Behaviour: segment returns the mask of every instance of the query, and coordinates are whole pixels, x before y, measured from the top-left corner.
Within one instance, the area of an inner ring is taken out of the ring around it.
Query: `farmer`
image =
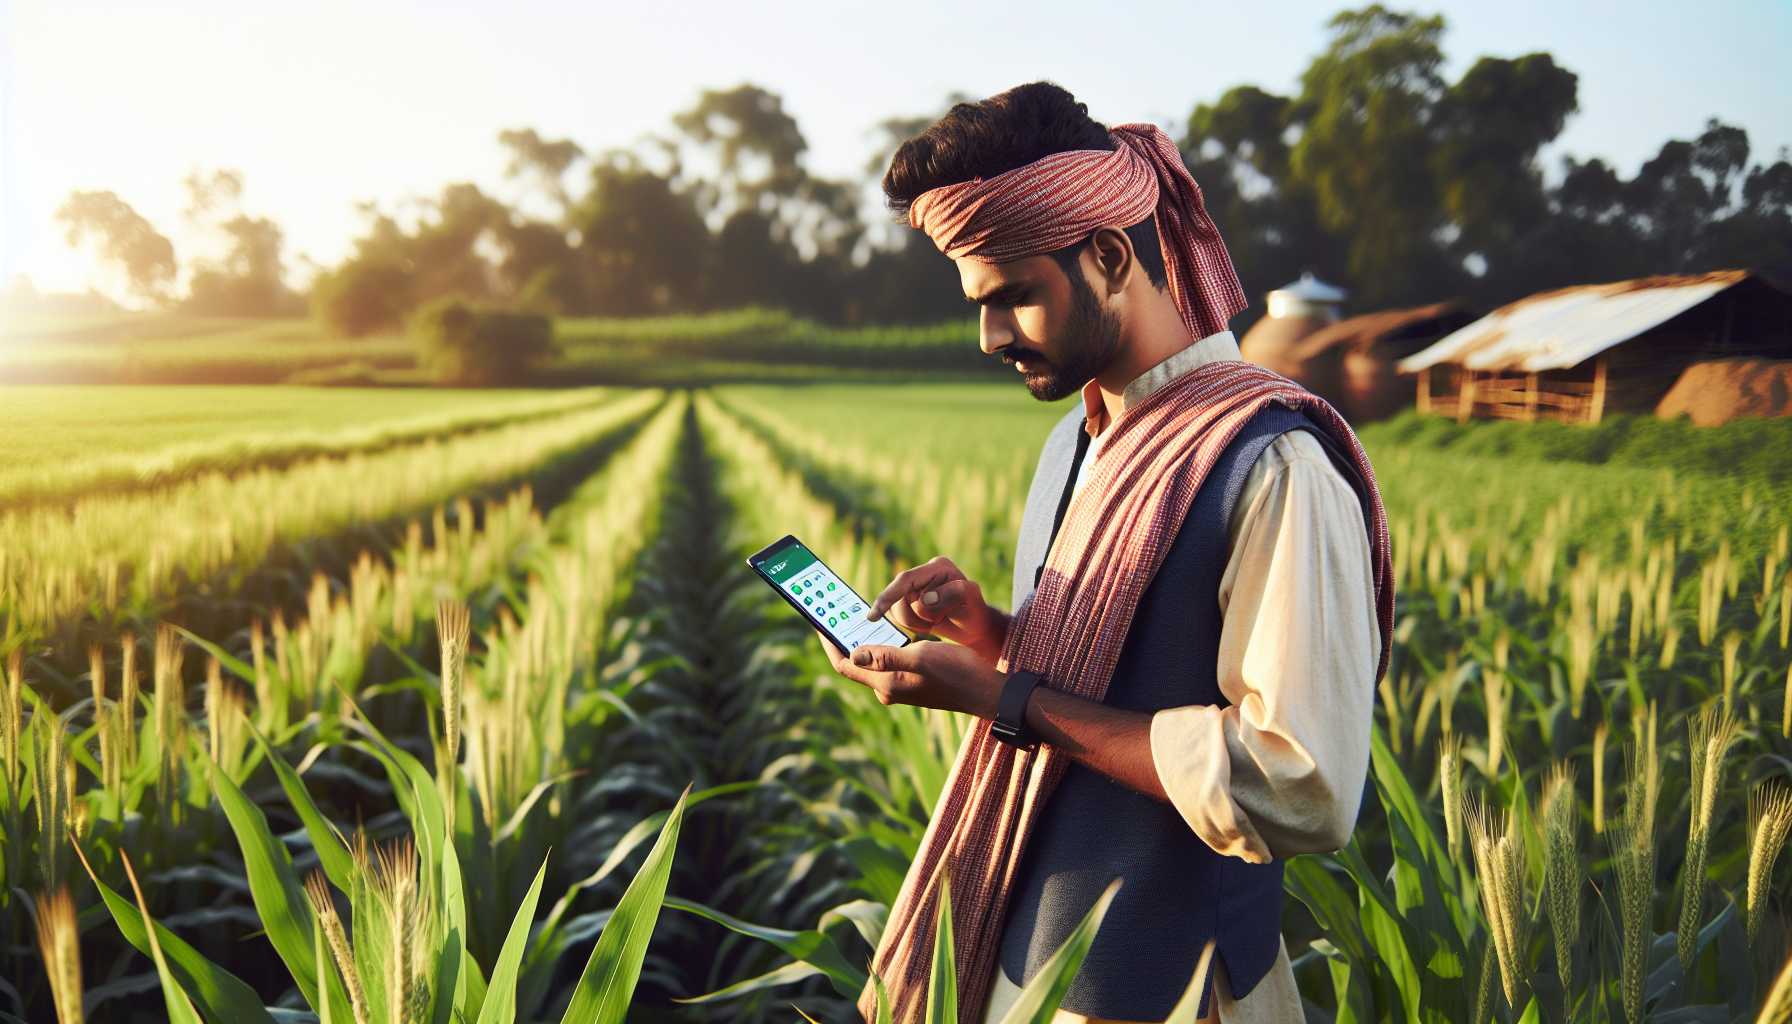
[[[952,110],[897,151],[882,183],[889,202],[956,264],[964,295],[981,305],[980,347],[1016,366],[1032,396],[1045,402],[1080,395],[1046,439],[1027,499],[1015,556],[1012,613],[987,605],[980,585],[943,556],[902,572],[876,597],[869,614],[952,642],[858,647],[851,658],[821,638],[837,672],[877,690],[880,700],[975,714],[871,963],[888,986],[899,1023],[924,1008],[941,872],[950,876],[961,1023],[995,1022],[1116,876],[1122,881],[1090,950],[1062,1001],[1058,1022],[1161,1022],[1185,990],[1210,939],[1216,949],[1200,1013],[1225,1024],[1302,1020],[1301,1003],[1281,933],[1284,858],[1341,847],[1351,834],[1364,791],[1374,690],[1387,665],[1394,599],[1386,521],[1371,467],[1352,430],[1325,401],[1284,377],[1242,361],[1227,322],[1247,304],[1223,242],[1173,141],[1151,123],[1102,126],[1062,87],[1039,81]],[[871,1020],[875,989],[868,984],[858,1008]]]

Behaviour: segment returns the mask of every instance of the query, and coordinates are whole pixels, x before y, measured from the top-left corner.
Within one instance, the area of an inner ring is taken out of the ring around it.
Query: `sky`
[[[1073,3],[1045,0],[1013,5],[926,0],[871,5],[846,2],[448,2],[197,0],[113,4],[65,0],[0,0],[0,288],[22,272],[42,291],[118,289],[86,253],[69,249],[52,214],[72,190],[112,190],[171,238],[182,262],[213,244],[183,223],[186,175],[233,167],[244,174],[243,211],[279,222],[294,284],[346,254],[365,223],[355,204],[371,200],[392,213],[459,180],[508,198],[500,130],[529,127],[594,151],[633,144],[711,89],[749,82],[778,93],[808,140],[811,173],[858,178],[873,149],[872,127],[884,117],[938,114],[953,89],[981,97],[1042,77],[1070,89],[1101,122],[1153,121],[1178,134],[1192,106],[1240,83],[1291,93],[1304,66],[1326,43],[1325,22],[1343,3],[1291,0],[1273,5],[1207,2]],[[1747,129],[1757,162],[1792,142],[1792,0],[1719,0],[1703,5],[1576,0],[1455,1],[1400,9],[1446,16],[1444,77],[1454,80],[1476,57],[1546,51],[1579,76],[1579,110],[1543,158],[1552,170],[1563,153],[1602,157],[1629,175],[1668,138],[1693,138],[1712,115]]]

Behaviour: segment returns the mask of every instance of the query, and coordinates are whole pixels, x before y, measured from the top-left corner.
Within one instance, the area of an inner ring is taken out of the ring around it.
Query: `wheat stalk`
[[[184,753],[186,723],[182,669],[184,650],[179,633],[170,623],[158,623],[155,644],[153,709],[154,713],[154,726],[160,753],[157,780],[158,801],[164,806],[170,806],[173,783]]]
[[[1453,859],[1459,857],[1462,831],[1463,800],[1460,781],[1462,740],[1459,734],[1448,733],[1439,744],[1440,753],[1439,776],[1441,795],[1444,811],[1448,849]]]
[[[45,880],[51,887],[61,884],[61,868],[67,839],[74,781],[74,764],[67,754],[65,733],[60,717],[52,713],[34,715],[33,724],[39,734],[35,739],[35,801]]]
[[[1659,790],[1659,776],[1656,758],[1657,707],[1653,701],[1633,715],[1633,741],[1628,750],[1628,770],[1625,787],[1625,804],[1618,823],[1608,833],[1617,877],[1622,934],[1620,990],[1627,1020],[1635,1024],[1641,1021],[1643,989],[1651,932],[1651,916],[1655,879],[1654,817]]]
[[[1491,813],[1480,801],[1471,797],[1466,819],[1478,875],[1482,903],[1496,952],[1503,990],[1510,1005],[1519,1006],[1519,992],[1526,978],[1522,948],[1525,925],[1524,857],[1521,837],[1515,833],[1510,811]]]
[[[1578,810],[1575,804],[1575,773],[1570,762],[1558,762],[1551,770],[1544,787],[1543,808],[1545,909],[1554,935],[1558,974],[1565,992],[1572,980],[1572,948],[1579,935],[1579,898],[1582,876],[1577,840]]]
[[[1739,632],[1732,630],[1726,633],[1722,647],[1722,681],[1723,709],[1726,714],[1730,713],[1734,705],[1734,689],[1738,674],[1737,655],[1743,639]]]
[[[1792,829],[1792,788],[1783,784],[1761,783],[1750,796],[1748,816],[1749,856],[1746,893],[1747,936],[1751,946],[1755,941],[1766,908],[1766,897],[1775,861]]]
[[[134,632],[125,632],[121,638],[120,696],[119,701],[121,713],[120,760],[122,765],[136,766],[139,757],[136,716],[140,698],[140,685],[136,670],[137,639]]]
[[[59,886],[36,899],[36,932],[59,1024],[80,1024],[84,1021],[82,1001],[82,981],[79,944],[79,934],[74,903],[66,886]]]
[[[1593,743],[1593,829],[1595,834],[1603,834],[1605,827],[1604,813],[1605,803],[1605,753],[1609,732],[1607,721],[1602,719],[1595,727]]]
[[[22,649],[16,648],[7,657],[5,686],[0,691],[0,770],[6,783],[7,809],[16,811],[20,804],[19,797],[22,766],[19,760],[20,756],[23,722],[22,691]]]
[[[1687,851],[1683,875],[1684,885],[1677,939],[1679,959],[1684,970],[1690,970],[1695,952],[1705,884],[1706,862],[1713,811],[1721,781],[1723,758],[1737,734],[1738,722],[1725,711],[1708,703],[1688,722],[1688,757],[1691,768],[1691,805]]]
[[[314,870],[307,877],[304,884],[306,895],[316,914],[332,956],[342,977],[349,996],[355,1024],[370,1024],[365,996],[348,939],[327,882],[321,871]]]
[[[1497,779],[1505,743],[1505,723],[1507,704],[1505,673],[1501,668],[1483,671],[1484,691],[1488,733],[1485,766],[1486,778]]]
[[[443,598],[437,605],[437,624],[441,663],[441,692],[446,762],[450,767],[458,763],[461,722],[461,710],[465,685],[465,664],[470,626],[470,610],[464,601]]]

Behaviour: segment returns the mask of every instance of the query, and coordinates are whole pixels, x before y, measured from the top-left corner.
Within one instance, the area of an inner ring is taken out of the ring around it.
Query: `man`
[[[1222,242],[1174,145],[1152,124],[1101,127],[1065,90],[1043,81],[962,105],[898,150],[883,183],[889,201],[956,263],[966,297],[981,303],[981,348],[1014,364],[1037,399],[1081,398],[1049,435],[1032,483],[1017,548],[1012,614],[987,605],[980,587],[943,556],[899,574],[874,600],[870,615],[955,642],[861,647],[850,658],[821,638],[838,673],[876,689],[880,699],[970,713],[982,719],[968,733],[873,959],[903,1022],[924,1005],[940,876],[950,876],[962,1023],[995,1022],[1114,878],[1122,882],[1057,1018],[1080,1023],[1161,1021],[1182,994],[1208,941],[1217,949],[1201,1013],[1224,1024],[1301,1019],[1301,1006],[1281,934],[1282,858],[1342,846],[1353,828],[1365,781],[1373,691],[1387,664],[1393,596],[1385,517],[1369,464],[1348,425],[1324,402],[1286,379],[1241,361],[1226,322],[1245,302]],[[871,986],[859,1001],[869,1020]]]

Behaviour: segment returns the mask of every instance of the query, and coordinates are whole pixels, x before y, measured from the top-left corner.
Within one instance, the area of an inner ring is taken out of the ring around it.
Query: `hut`
[[[1662,275],[1546,291],[1517,300],[1453,332],[1396,364],[1399,372],[1416,374],[1417,409],[1465,420],[1470,416],[1598,422],[1606,412],[1653,412],[1676,381],[1694,367],[1714,361],[1742,358],[1781,360],[1792,358],[1792,296],[1753,272],[1737,269],[1696,274]]]
[[[1238,343],[1242,358],[1306,384],[1299,373],[1300,367],[1293,353],[1294,346],[1303,338],[1339,321],[1339,306],[1346,296],[1345,290],[1319,280],[1309,272],[1304,272],[1298,280],[1267,293],[1267,314],[1256,322]]]
[[[1451,300],[1417,307],[1385,310],[1344,319],[1300,338],[1289,350],[1289,361],[1298,368],[1298,375],[1282,371],[1330,402],[1348,421],[1359,423],[1389,416],[1411,403],[1413,385],[1395,368],[1398,361],[1419,351],[1474,319],[1460,302]]]

